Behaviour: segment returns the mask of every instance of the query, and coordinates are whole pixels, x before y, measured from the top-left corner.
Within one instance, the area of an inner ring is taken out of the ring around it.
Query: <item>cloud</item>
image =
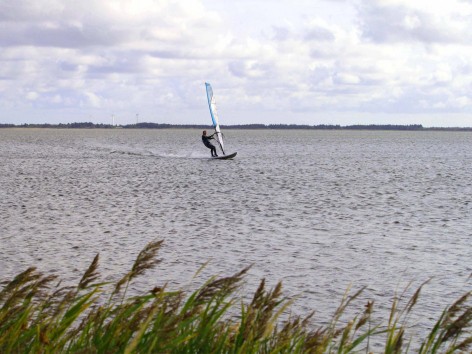
[[[470,44],[472,3],[452,0],[447,5],[439,2],[392,0],[342,1],[301,1],[297,7],[287,0],[275,3],[259,0],[235,4],[209,0],[191,0],[184,2],[161,0],[122,0],[66,2],[59,0],[4,0],[0,4],[0,106],[10,109],[3,114],[23,119],[41,111],[62,118],[61,109],[73,112],[71,120],[81,116],[103,116],[109,118],[112,113],[128,116],[132,122],[138,110],[143,120],[189,123],[206,121],[207,115],[202,82],[212,81],[221,108],[235,124],[241,119],[270,121],[271,117],[298,117],[304,114],[325,114],[328,118],[335,112],[352,112],[358,116],[364,113],[441,114],[448,112],[472,113],[470,90],[472,79],[472,48]]]
[[[22,23],[18,24],[12,23],[8,23],[3,26],[3,30],[0,34],[0,42],[5,46],[25,46],[32,45],[40,47],[51,47],[74,48],[101,46],[111,46],[126,42],[127,32],[123,30],[105,30],[101,28],[91,28],[79,26],[77,24],[65,23],[57,22],[50,22],[35,24],[26,24]]]
[[[469,25],[471,17],[472,7],[461,5],[458,1],[443,2],[443,6],[438,2],[422,1],[409,2],[401,0],[390,1],[380,0],[369,0],[360,3],[358,8],[363,36],[368,39],[381,43],[388,42],[395,42],[416,41],[426,43],[459,43],[468,44],[472,37],[472,33]]]
[[[196,57],[210,56],[202,50],[207,42],[197,40],[198,34],[210,32],[219,19],[215,14],[206,12],[198,1],[188,1],[184,5],[166,1],[109,1],[105,2],[89,1],[76,2],[50,1],[19,1],[0,2],[0,62],[0,74],[8,83],[8,92],[0,84],[0,92],[4,93],[3,99],[22,104],[12,97],[28,87],[38,92],[47,92],[48,96],[40,93],[35,99],[38,103],[75,104],[85,107],[111,109],[126,95],[135,94],[145,97],[150,95],[138,93],[137,84],[143,91],[153,90],[154,94],[166,96],[169,90],[154,85],[159,77],[172,76],[185,76],[188,66],[177,72],[179,64],[173,60],[192,60]],[[159,61],[151,60],[152,56],[164,60]],[[54,95],[55,100],[50,100],[48,95]],[[109,92],[113,92],[117,96],[112,97]],[[99,97],[109,97],[106,101]]]
[[[306,33],[305,38],[307,40],[324,41],[333,42],[335,38],[334,34],[325,28],[321,27],[315,27],[313,28],[312,28]]]
[[[33,101],[37,99],[39,96],[40,95],[36,92],[32,91],[26,94],[26,98],[29,100]]]

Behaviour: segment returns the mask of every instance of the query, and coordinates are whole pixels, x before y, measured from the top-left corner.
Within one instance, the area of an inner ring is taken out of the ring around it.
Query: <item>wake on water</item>
[[[165,153],[148,150],[137,149],[129,148],[124,149],[108,149],[110,154],[116,154],[137,156],[144,157],[162,158],[183,159],[206,159],[210,158],[206,154],[193,152],[187,152]]]
[[[205,148],[200,151],[179,150],[171,151],[164,151],[156,149],[143,148],[132,146],[120,145],[118,146],[113,144],[113,145],[98,143],[91,147],[91,149],[100,152],[119,155],[125,155],[141,157],[157,158],[180,159],[210,159],[210,151]]]

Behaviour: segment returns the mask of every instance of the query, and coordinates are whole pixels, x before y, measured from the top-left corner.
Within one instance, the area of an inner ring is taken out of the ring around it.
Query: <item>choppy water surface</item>
[[[201,143],[199,130],[88,130],[0,129],[0,242],[0,279],[11,277],[32,264],[46,271],[54,271],[67,279],[78,279],[98,251],[100,255],[103,277],[115,279],[129,269],[138,252],[151,240],[164,239],[163,262],[156,271],[148,275],[139,286],[188,284],[202,263],[210,261],[202,276],[233,273],[253,263],[246,288],[253,293],[260,278],[266,277],[271,285],[282,279],[287,296],[299,294],[294,310],[301,312],[316,308],[319,321],[329,319],[350,283],[355,290],[367,285],[364,298],[375,298],[378,307],[389,306],[392,295],[412,281],[415,287],[432,276],[432,281],[424,288],[419,312],[426,319],[434,315],[470,286],[466,279],[472,273],[472,179],[472,134],[456,132],[226,131],[228,152],[239,151],[234,161],[211,161],[209,151]]]

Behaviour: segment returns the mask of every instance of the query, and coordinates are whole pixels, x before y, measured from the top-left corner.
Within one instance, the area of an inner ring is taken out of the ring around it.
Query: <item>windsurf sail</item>
[[[213,124],[215,130],[215,134],[216,138],[215,139],[218,143],[220,147],[223,154],[224,156],[225,154],[224,149],[223,136],[220,129],[219,123],[218,112],[217,114],[216,104],[211,85],[209,83],[205,83],[207,96],[209,107],[210,112]]]

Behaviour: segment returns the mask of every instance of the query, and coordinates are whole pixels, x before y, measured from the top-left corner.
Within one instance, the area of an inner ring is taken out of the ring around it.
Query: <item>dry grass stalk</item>
[[[92,282],[96,281],[99,277],[98,268],[99,258],[99,254],[97,254],[89,267],[84,274],[78,285],[78,289],[82,290],[87,288]]]

